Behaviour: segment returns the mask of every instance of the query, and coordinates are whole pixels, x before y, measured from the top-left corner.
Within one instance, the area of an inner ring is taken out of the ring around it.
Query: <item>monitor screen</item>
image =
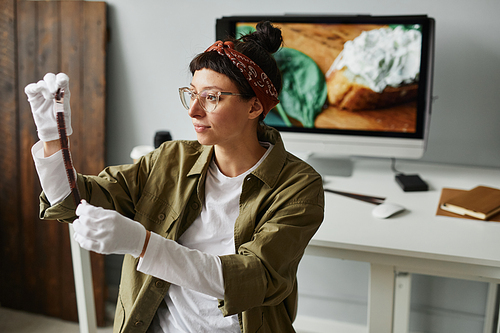
[[[425,149],[430,113],[433,62],[434,20],[426,16],[282,16],[239,16],[218,18],[216,29],[217,39],[224,39],[227,35],[238,36],[254,31],[257,22],[267,19],[282,30],[283,46],[274,56],[282,73],[283,87],[279,97],[280,103],[265,117],[265,122],[281,132],[287,149],[293,152],[306,152],[312,154],[368,155],[372,156],[417,158],[421,157]]]

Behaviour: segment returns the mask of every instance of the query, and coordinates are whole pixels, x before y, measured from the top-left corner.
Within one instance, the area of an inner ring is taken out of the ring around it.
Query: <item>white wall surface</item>
[[[186,67],[196,54],[205,50],[215,40],[215,19],[224,16],[234,15],[317,14],[358,14],[391,15],[426,14],[436,19],[436,50],[434,94],[437,98],[433,106],[429,147],[423,159],[427,161],[500,167],[500,19],[500,0],[364,0],[338,1],[334,0],[284,1],[193,0],[175,1],[145,0],[110,0],[108,10],[108,19],[111,35],[108,51],[107,74],[107,164],[130,163],[129,153],[135,145],[152,144],[154,133],[159,130],[170,130],[174,139],[196,139],[190,120],[180,103],[177,88],[189,84],[191,78]],[[301,298],[299,313],[361,324],[366,323],[366,301],[368,265],[323,258],[305,257],[301,265],[299,279]],[[481,332],[486,294],[486,284],[420,276],[413,279],[411,329],[418,332],[463,333]]]
[[[358,0],[344,1],[322,0],[298,1],[294,0],[282,1],[256,0],[252,1],[202,0],[169,1],[151,0],[110,0],[109,5],[109,21],[111,36],[108,53],[108,164],[128,163],[130,150],[138,144],[151,144],[156,130],[169,129],[175,139],[194,139],[195,135],[189,118],[179,102],[177,88],[189,84],[191,78],[186,67],[196,54],[205,50],[215,40],[215,19],[223,16],[260,14],[354,14],[395,15],[426,14],[436,19],[436,51],[434,93],[438,100],[434,101],[429,146],[423,160],[430,161],[491,166],[500,166],[500,22],[500,0]]]

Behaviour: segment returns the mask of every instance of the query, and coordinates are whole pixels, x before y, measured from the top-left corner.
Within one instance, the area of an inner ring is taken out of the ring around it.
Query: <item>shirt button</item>
[[[155,286],[158,288],[162,288],[164,286],[164,282],[160,280],[159,280],[155,282]]]
[[[193,202],[192,206],[193,210],[194,208],[195,210],[199,208],[199,204],[197,202]]]
[[[134,326],[139,327],[143,325],[144,324],[143,321],[137,320],[139,321],[135,321],[134,324]]]
[[[158,217],[159,220],[161,221],[165,219],[165,214],[159,214]]]

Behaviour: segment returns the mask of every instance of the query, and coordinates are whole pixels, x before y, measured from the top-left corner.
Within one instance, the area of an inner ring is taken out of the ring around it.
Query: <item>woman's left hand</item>
[[[103,254],[130,254],[135,257],[139,257],[143,249],[146,237],[146,230],[143,225],[124,216],[113,210],[107,210],[100,207],[96,207],[82,200],[82,203],[77,207],[76,214],[79,218],[73,222],[74,232],[74,239],[79,243],[81,247],[87,250]]]

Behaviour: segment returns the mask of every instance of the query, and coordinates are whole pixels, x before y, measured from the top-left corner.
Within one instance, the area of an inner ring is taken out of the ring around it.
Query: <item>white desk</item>
[[[369,296],[368,327],[369,333],[392,333],[407,332],[409,312],[409,290],[411,275],[399,273],[416,273],[491,282],[487,306],[489,313],[486,319],[485,332],[490,333],[493,325],[493,312],[497,285],[500,281],[500,223],[436,216],[436,212],[442,187],[469,189],[481,184],[500,188],[500,170],[491,168],[479,168],[397,161],[396,169],[407,174],[418,173],[429,185],[430,189],[426,192],[403,192],[394,179],[389,160],[367,159],[355,159],[352,177],[327,177],[325,187],[341,191],[385,197],[387,202],[397,202],[408,209],[404,212],[385,220],[372,217],[371,212],[375,205],[330,193],[325,193],[325,220],[306,250],[306,254],[369,262],[371,266]]]

